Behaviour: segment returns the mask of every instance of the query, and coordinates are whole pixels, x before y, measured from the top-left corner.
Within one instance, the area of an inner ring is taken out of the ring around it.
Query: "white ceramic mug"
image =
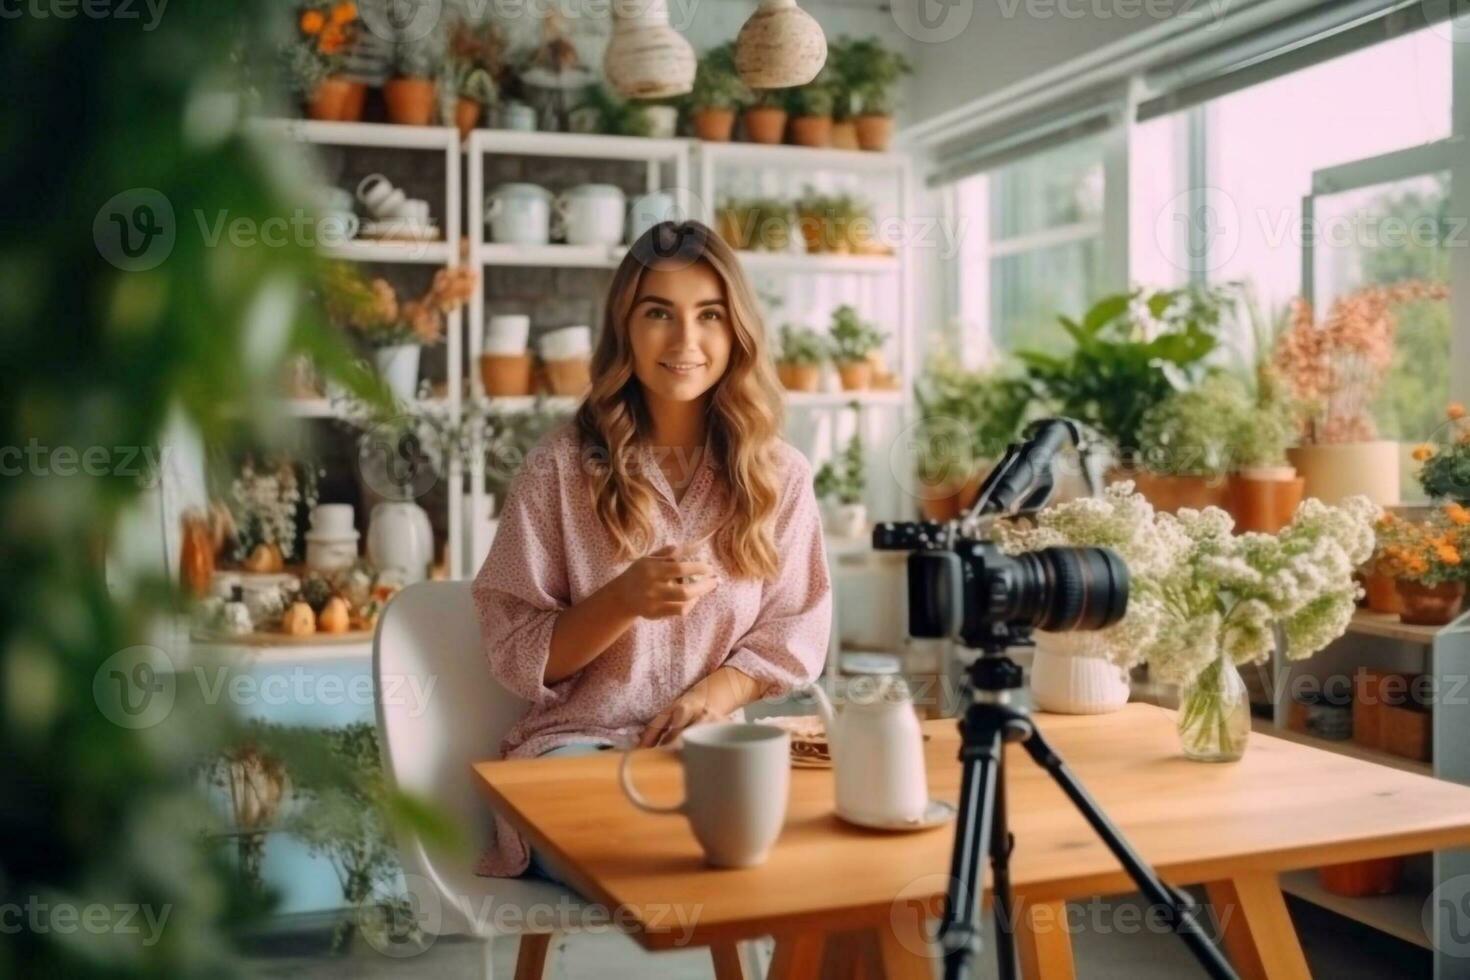
[[[490,225],[491,239],[496,243],[539,245],[549,242],[551,193],[543,188],[529,183],[509,183],[498,186],[490,195],[485,216]]]
[[[570,189],[555,199],[554,207],[569,245],[617,245],[623,241],[625,223],[626,197],[616,185],[603,184],[584,184]]]
[[[428,201],[423,199],[405,199],[397,208],[395,214],[391,216],[410,224],[423,225],[428,223],[430,214],[430,206]]]
[[[380,205],[385,201],[394,190],[394,186],[386,176],[380,173],[374,173],[362,178],[356,189],[356,196],[369,210],[376,214]]]
[[[720,867],[751,867],[765,862],[784,825],[790,782],[789,734],[776,726],[738,722],[695,725],[684,731],[679,749],[684,772],[685,800],[671,807],[651,804],[633,787],[628,767],[634,752],[625,752],[619,770],[620,785],[632,803],[648,813],[685,815],[710,864]]]

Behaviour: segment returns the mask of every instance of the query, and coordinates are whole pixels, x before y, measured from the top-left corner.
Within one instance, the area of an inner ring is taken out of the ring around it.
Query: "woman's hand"
[[[619,600],[630,614],[645,618],[653,619],[684,615],[705,595],[714,589],[718,583],[714,567],[707,562],[686,559],[685,554],[692,546],[667,545],[634,562],[616,578]]]
[[[685,729],[695,724],[726,719],[733,711],[756,699],[760,692],[758,683],[736,668],[726,666],[718,669],[689,688],[650,722],[640,737],[639,747],[656,746],[670,741]]]

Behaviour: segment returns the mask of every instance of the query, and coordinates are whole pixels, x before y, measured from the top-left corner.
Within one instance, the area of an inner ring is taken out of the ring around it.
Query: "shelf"
[[[699,153],[717,165],[733,165],[814,171],[828,170],[871,172],[901,172],[908,165],[908,156],[899,153],[732,142],[726,143],[696,142]]]
[[[639,161],[676,159],[686,152],[690,144],[690,140],[557,132],[533,132],[485,129],[475,129],[465,144],[469,153]]]
[[[893,255],[865,255],[788,253],[742,250],[737,253],[743,266],[750,273],[799,275],[804,274],[850,274],[883,275],[896,273],[900,268],[899,260]]]
[[[502,244],[487,243],[479,247],[480,263],[485,266],[497,266],[613,269],[619,264],[627,250],[624,246],[548,244],[544,245]]]
[[[1354,614],[1348,629],[1348,634],[1372,636],[1428,646],[1432,645],[1436,635],[1447,627],[1437,626],[1422,626],[1402,623],[1396,614],[1381,613],[1359,608]]]
[[[582,399],[570,396],[546,396],[539,398],[535,396],[503,396],[487,398],[481,395],[477,400],[481,407],[501,414],[519,414],[534,411],[539,400],[546,411],[556,414],[571,414],[579,405]]]
[[[385,263],[419,263],[445,265],[451,261],[451,249],[446,241],[389,241],[355,240],[338,246],[324,247],[320,250],[325,257],[349,261]]]
[[[1433,948],[1423,926],[1422,913],[1429,896],[1425,893],[1406,891],[1384,896],[1348,897],[1330,893],[1321,886],[1316,870],[1299,870],[1280,874],[1280,886],[1284,892],[1423,948]]]
[[[458,128],[443,126],[414,126],[382,123],[334,122],[300,119],[254,119],[247,124],[251,131],[267,138],[283,139],[320,145],[340,145],[390,148],[442,150],[459,147]]]
[[[808,392],[785,392],[785,401],[789,408],[813,409],[839,407],[845,407],[851,402],[855,401],[864,406],[883,406],[898,407],[904,405],[904,393],[901,389],[888,390]]]
[[[1361,745],[1351,739],[1329,740],[1275,725],[1267,719],[1252,718],[1252,730],[1257,733],[1276,737],[1299,744],[1323,750],[1402,771],[1433,777],[1432,763],[1410,759]]]

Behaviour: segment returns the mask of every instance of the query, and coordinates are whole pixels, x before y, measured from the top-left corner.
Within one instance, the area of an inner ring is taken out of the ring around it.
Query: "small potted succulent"
[[[814,477],[814,493],[824,506],[824,524],[828,533],[838,538],[850,539],[862,537],[867,529],[867,513],[863,498],[866,485],[864,449],[860,434],[856,430],[838,458],[821,465]]]
[[[749,100],[750,93],[735,71],[732,42],[708,50],[699,60],[692,89],[685,101],[688,107],[690,122],[695,135],[702,140],[714,142],[730,142],[737,111]]]
[[[461,21],[449,37],[450,75],[456,96],[455,123],[464,139],[499,98],[499,78],[504,73],[506,44],[502,30],[494,24],[479,29]]]
[[[859,109],[855,119],[858,143],[862,150],[884,151],[891,142],[893,128],[894,91],[901,77],[912,73],[912,67],[906,57],[885,47],[877,38],[850,41],[844,55],[843,63],[847,68],[849,82],[858,102]]]
[[[764,89],[756,91],[752,102],[745,110],[742,117],[746,141],[763,144],[778,144],[782,142],[787,117],[785,89]]]
[[[886,336],[870,323],[861,319],[854,307],[843,303],[833,313],[829,335],[835,361],[838,367],[843,390],[866,390],[871,386],[873,369],[873,356],[879,352]]]
[[[425,41],[402,43],[395,52],[394,75],[382,85],[389,121],[396,124],[426,126],[434,123],[437,95],[438,58],[432,45]]]
[[[834,101],[829,146],[838,149],[856,150],[860,149],[854,117],[857,104],[857,95],[852,77],[860,74],[861,68],[852,63],[851,47],[853,42],[846,35],[833,39],[829,39],[828,52],[828,66],[831,76]]]
[[[362,117],[366,86],[342,75],[346,54],[355,39],[358,27],[358,13],[355,3],[342,0],[334,3],[313,3],[302,8],[297,18],[298,36],[288,43],[282,52],[287,74],[294,89],[304,100],[307,116],[315,120],[338,121],[356,121]]]
[[[825,339],[817,332],[811,329],[788,324],[780,328],[777,368],[778,376],[784,388],[791,391],[812,392],[819,390],[821,376],[821,368],[827,357],[827,347]]]
[[[788,96],[789,124],[792,142],[798,145],[810,147],[826,147],[831,143],[832,118],[835,102],[835,94],[829,73],[824,71],[809,84],[792,88]]]

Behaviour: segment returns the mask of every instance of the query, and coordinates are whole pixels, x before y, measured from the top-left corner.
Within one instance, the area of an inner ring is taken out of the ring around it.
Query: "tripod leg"
[[[968,716],[962,726],[962,778],[949,883],[939,939],[943,954],[946,980],[962,980],[971,976],[974,959],[982,948],[982,935],[978,919],[983,890],[982,850],[990,845],[1003,737],[1000,726],[977,729]]]
[[[1119,830],[1111,823],[1072,772],[1033,726],[1030,735],[1021,742],[1034,760],[1049,774],[1107,846],[1152,905],[1162,910],[1167,922],[1180,936],[1207,972],[1217,980],[1236,980],[1237,976],[1222,953],[1208,938],[1198,922],[1199,908],[1189,896],[1165,884],[1123,838]]]
[[[992,873],[992,899],[994,911],[998,975],[1001,980],[1012,980],[1017,976],[1015,934],[1017,925],[1009,872],[1009,859],[1015,840],[1008,830],[1004,756],[1004,748],[995,772],[993,822],[990,849]]]

